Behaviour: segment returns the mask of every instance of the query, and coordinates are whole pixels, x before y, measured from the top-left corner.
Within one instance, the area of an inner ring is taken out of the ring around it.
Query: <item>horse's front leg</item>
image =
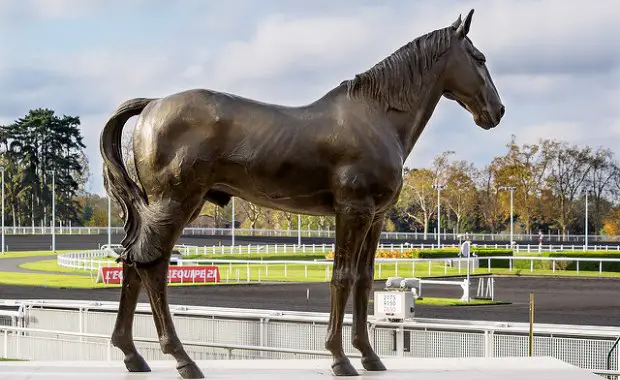
[[[374,212],[374,204],[365,201],[344,200],[337,209],[336,220],[336,245],[330,290],[331,308],[325,346],[333,355],[332,371],[337,376],[354,376],[359,374],[345,355],[342,344],[342,327],[345,308],[354,280],[354,267],[364,240],[371,225]]]
[[[362,355],[361,363],[367,371],[383,371],[387,370],[371,346],[368,334],[367,321],[369,297],[373,282],[374,276],[374,265],[377,246],[379,242],[384,221],[384,214],[377,214],[362,247],[357,264],[357,276],[353,291],[353,299],[354,303],[353,314],[352,345],[360,351]]]

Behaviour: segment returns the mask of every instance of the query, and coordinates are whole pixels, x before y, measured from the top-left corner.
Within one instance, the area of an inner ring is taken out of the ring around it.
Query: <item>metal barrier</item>
[[[314,358],[324,354],[324,343],[329,314],[270,310],[259,310],[172,305],[171,310],[179,338],[187,345],[189,354],[196,359],[221,358],[263,358],[268,359],[297,357]],[[109,341],[118,308],[117,302],[60,301],[26,300],[0,302],[0,306],[22,306],[22,319],[25,328],[0,327],[3,357],[36,360],[122,360],[121,350],[110,348]],[[370,314],[368,321],[371,342],[381,357],[490,357],[527,356],[529,344],[527,323],[425,319],[421,318],[395,323],[379,321]],[[582,368],[598,372],[607,371],[607,356],[618,334],[617,327],[534,324],[534,356],[551,356]],[[149,360],[170,359],[161,352],[149,305],[141,303],[137,308],[134,324],[134,336],[139,337],[138,350]],[[343,333],[345,337],[351,334],[352,316],[345,315]],[[343,339],[345,353],[352,355],[360,354],[352,346],[349,339]],[[613,351],[609,371],[618,371],[619,354]]]
[[[89,360],[88,356],[92,354],[92,346],[97,347],[105,358],[91,360],[112,360],[119,355],[117,348],[112,345],[110,336],[102,334],[68,332],[55,330],[48,330],[0,326],[0,336],[2,336],[3,358],[30,358],[34,360],[47,360],[37,358],[36,346],[57,346],[55,352],[62,352],[61,357],[51,360]],[[243,351],[259,353],[288,354],[294,358],[318,358],[332,355],[327,351],[320,351],[289,348],[267,347],[236,344],[225,344],[209,342],[183,341],[183,343],[189,352],[196,353],[203,359],[207,358],[222,359],[221,351],[225,351],[225,359],[248,358],[247,353],[238,355],[233,352]],[[137,347],[145,348],[149,351],[158,351],[160,345],[159,340],[155,338],[133,337]],[[85,351],[73,352],[67,352],[77,343],[81,345],[85,344],[91,347],[89,354],[84,355]],[[24,340],[32,343],[31,348],[24,344]],[[353,353],[352,357],[361,357],[361,355]],[[248,357],[255,357],[251,353]],[[263,355],[255,355],[259,357]]]

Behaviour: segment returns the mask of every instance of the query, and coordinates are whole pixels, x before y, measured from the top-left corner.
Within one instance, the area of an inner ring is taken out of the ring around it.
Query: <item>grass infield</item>
[[[200,260],[203,265],[211,265],[210,260],[259,260],[264,262],[251,264],[216,264],[220,271],[221,283],[290,282],[325,282],[331,279],[331,266],[318,264],[305,265],[300,263],[278,264],[270,263],[275,260],[304,261],[324,260],[326,256],[322,253],[278,252],[280,253],[256,253],[193,255],[186,258]],[[50,259],[28,262],[20,265],[21,268],[33,271],[33,273],[0,272],[0,284],[39,286],[61,288],[101,288],[118,287],[120,285],[96,283],[97,272],[93,271],[59,267],[53,255],[74,251],[65,250],[54,253],[47,251],[10,252],[0,256],[0,260],[4,258],[15,258],[41,256],[50,256]],[[466,267],[463,262],[461,267],[446,267],[443,262],[430,263],[426,262],[410,263],[384,263],[376,262],[375,267],[375,279],[382,280],[395,276],[420,278],[462,276],[466,274]],[[470,271],[474,275],[549,276],[564,277],[620,277],[620,272],[610,272],[562,270],[553,270],[536,268],[531,272],[529,262],[518,266],[511,271],[507,268],[493,268],[489,271],[486,266]],[[211,283],[204,284],[170,284],[170,286],[205,285],[214,285]],[[447,305],[455,305],[456,300],[446,300]],[[112,258],[101,258],[107,261],[114,263]],[[419,300],[418,303],[424,304],[425,300]]]

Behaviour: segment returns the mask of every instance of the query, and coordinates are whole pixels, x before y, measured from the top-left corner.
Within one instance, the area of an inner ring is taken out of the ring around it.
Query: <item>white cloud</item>
[[[222,84],[253,79],[264,80],[281,76],[291,69],[322,70],[328,67],[336,67],[351,60],[351,56],[358,56],[372,38],[373,31],[368,29],[365,24],[365,18],[354,15],[346,17],[322,17],[303,19],[293,19],[280,15],[266,19],[258,25],[254,34],[248,41],[234,41],[219,54],[215,66],[215,75]]]
[[[367,69],[402,45],[423,33],[449,25],[461,12],[464,17],[471,7],[476,9],[470,35],[473,41],[487,56],[495,82],[507,107],[506,120],[493,131],[484,131],[476,126],[467,112],[454,103],[443,99],[407,162],[415,166],[428,165],[433,157],[445,150],[456,150],[459,157],[482,163],[503,152],[510,135],[514,132],[520,141],[536,140],[541,137],[557,137],[581,144],[591,143],[613,147],[620,142],[620,62],[615,21],[620,18],[620,8],[614,0],[598,0],[595,6],[579,1],[476,1],[407,2],[369,6],[355,5],[328,13],[314,3],[303,4],[307,8],[313,8],[309,15],[287,12],[297,7],[289,3],[265,17],[238,16],[233,5],[190,2],[197,16],[171,39],[179,43],[119,49],[111,46],[71,52],[38,52],[33,41],[29,56],[3,51],[0,58],[0,70],[15,79],[18,68],[26,78],[34,78],[22,70],[38,70],[56,79],[25,86],[3,87],[0,74],[0,90],[11,95],[0,102],[0,110],[19,106],[19,112],[39,106],[60,107],[59,113],[79,114],[83,121],[83,131],[94,177],[93,191],[102,192],[98,137],[104,122],[117,105],[128,97],[161,96],[188,88],[202,87],[231,92],[265,101],[296,104],[312,101],[343,80]],[[120,8],[118,4],[100,1],[31,0],[19,7],[37,5],[34,17],[47,19],[92,16],[106,7]],[[17,12],[16,7],[0,1],[0,18]],[[609,77],[603,77],[597,70],[604,66],[617,68]],[[213,34],[213,30],[238,31],[232,38]],[[127,7],[137,9],[145,0],[128,3]],[[12,120],[21,114],[0,115],[0,119]],[[592,125],[604,122],[608,126],[593,131]]]
[[[81,0],[77,1],[73,0],[26,0],[24,5],[28,6],[29,11],[38,18],[45,19],[61,19],[83,17],[81,16],[92,14],[98,10],[106,6],[107,1],[99,0]]]

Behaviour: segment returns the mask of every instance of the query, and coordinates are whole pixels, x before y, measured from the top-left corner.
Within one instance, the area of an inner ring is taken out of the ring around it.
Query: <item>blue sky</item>
[[[214,1],[184,0],[173,2],[158,0],[4,0],[0,2],[0,123],[9,123],[32,108],[49,107],[61,114],[80,115],[92,174],[89,190],[102,194],[101,161],[98,149],[98,136],[107,117],[119,103],[129,98],[161,96],[190,88],[207,88],[229,92],[263,101],[294,105],[311,102],[341,82],[367,69],[409,41],[426,32],[449,25],[461,14],[476,9],[469,37],[487,57],[489,68],[508,111],[500,127],[487,132],[474,125],[471,116],[454,103],[443,99],[407,162],[407,166],[427,166],[441,151],[454,150],[458,159],[468,159],[480,167],[504,152],[511,134],[516,134],[518,143],[532,143],[541,138],[559,138],[575,144],[615,148],[620,145],[620,35],[617,31],[620,8],[615,0],[588,2],[573,0],[530,0],[338,1]],[[126,133],[134,126],[130,120]]]

